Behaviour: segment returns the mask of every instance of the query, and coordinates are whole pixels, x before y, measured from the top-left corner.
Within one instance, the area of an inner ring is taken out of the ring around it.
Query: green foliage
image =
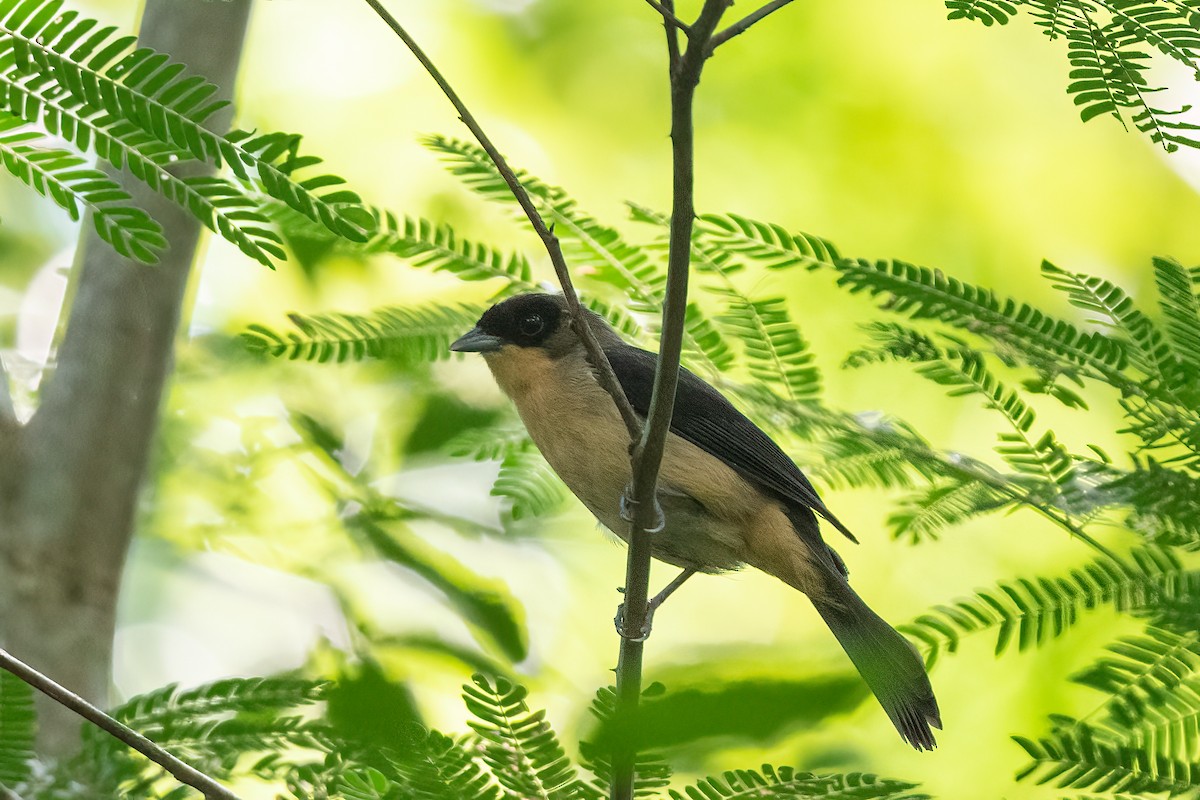
[[[529,709],[524,686],[477,673],[463,688],[462,699],[470,715],[471,734],[449,735],[414,724],[402,725],[368,745],[334,722],[316,701],[335,698],[343,687],[291,677],[231,679],[181,692],[171,686],[134,699],[114,711],[114,716],[221,779],[232,780],[252,776],[289,791],[297,799],[328,798],[348,800],[601,800],[609,795],[610,768],[601,749],[584,743],[585,756],[577,767],[543,712]],[[677,791],[668,789],[671,768],[659,756],[644,752],[639,758],[635,797],[668,800],[749,797],[824,798],[838,797],[889,800],[923,800],[912,784],[857,773],[819,776],[764,764],[760,770],[728,772]],[[43,765],[35,781],[24,783],[31,773],[3,772],[8,786],[22,784],[25,800],[62,800],[73,797],[119,796],[131,800],[173,800],[189,796],[187,787],[171,788],[166,774],[105,733],[89,730],[82,755],[69,761]],[[12,679],[20,699],[8,704],[21,713],[11,717],[0,703],[0,722],[16,724],[0,731],[16,749],[0,752],[7,759],[30,755],[26,743],[32,736],[32,705],[28,688]],[[614,714],[614,689],[600,690],[592,710],[603,720]],[[662,694],[661,684],[647,690],[647,698]],[[292,712],[311,705],[303,719]]]
[[[932,664],[942,652],[955,653],[963,636],[993,629],[997,631],[995,651],[998,656],[1015,644],[1018,650],[1024,650],[1061,636],[1077,623],[1082,613],[1106,606],[1152,616],[1164,600],[1200,593],[1200,573],[1187,568],[1169,551],[1147,548],[1133,551],[1128,559],[1116,560],[1106,557],[1071,571],[1068,576],[1027,578],[1001,582],[993,589],[980,590],[973,597],[936,607],[902,629],[924,646],[928,663]]]
[[[89,151],[185,209],[205,225],[266,267],[286,255],[262,208],[263,196],[275,199],[341,237],[364,242],[375,222],[336,176],[309,173],[321,160],[298,154],[299,137],[275,133],[256,135],[240,130],[221,137],[204,126],[227,103],[212,100],[218,89],[152,49],[135,47],[135,36],[122,36],[54,0],[3,0],[0,4],[0,87],[3,91],[0,153],[6,169],[27,185],[52,199],[77,219],[81,205],[92,209],[98,234],[123,256],[153,264],[165,244],[158,224],[130,202],[129,196],[107,174],[85,167]],[[36,132],[13,132],[24,122],[67,140],[78,152],[33,147],[25,142],[39,138]],[[180,170],[196,163],[229,170],[236,181],[215,177],[189,177]]]
[[[33,703],[33,693],[30,687],[8,672],[0,670],[0,787],[15,788],[30,778],[34,755],[35,715]]]
[[[873,775],[854,773],[847,775],[819,776],[786,768],[777,769],[765,764],[760,771],[747,770],[727,771],[720,776],[706,779],[681,791],[671,791],[669,796],[674,800],[740,800],[752,798],[820,798],[849,797],[880,800],[927,800],[927,795],[912,792],[913,784],[879,778]]]
[[[1022,6],[1050,40],[1064,39],[1071,68],[1067,90],[1085,122],[1099,116],[1111,116],[1128,128],[1129,123],[1171,153],[1181,146],[1200,147],[1195,133],[1200,127],[1180,117],[1192,108],[1165,109],[1152,102],[1152,95],[1163,90],[1163,85],[1152,81],[1147,75],[1155,52],[1188,68],[1196,79],[1200,81],[1200,8],[1191,0],[987,0],[945,0],[950,19],[972,19],[985,25],[1006,24]]]
[[[1033,761],[1018,777],[1022,779],[1031,778],[1040,784],[1051,783],[1058,787],[1108,793],[1158,794],[1165,797],[1192,796],[1200,785],[1200,776],[1192,763],[1160,756],[1148,755],[1142,748],[1112,740],[1085,724],[1065,718],[1059,718],[1060,727],[1048,737],[1036,740],[1020,737],[1013,737]]]
[[[1031,649],[1067,635],[1087,613],[1102,607],[1133,615],[1151,626],[1142,638],[1115,646],[1114,654],[1080,679],[1108,696],[1102,724],[1058,725],[1048,739],[1020,738],[1035,763],[1024,775],[1111,797],[1111,791],[1171,791],[1183,785],[1160,777],[1158,769],[1197,769],[1200,683],[1188,636],[1200,623],[1200,578],[1180,552],[1200,548],[1200,414],[1196,410],[1200,381],[1200,312],[1195,271],[1170,258],[1154,259],[1160,314],[1143,313],[1120,286],[1043,263],[1042,274],[1089,318],[1077,323],[930,269],[898,261],[845,258],[825,240],[743,217],[709,215],[699,219],[692,247],[696,276],[684,350],[690,361],[790,448],[819,486],[903,488],[906,494],[889,518],[894,534],[918,543],[936,538],[960,523],[1000,510],[1032,509],[1096,552],[1094,560],[1063,575],[1014,577],[957,602],[937,606],[904,628],[933,663],[972,633],[995,632],[995,652]],[[797,269],[830,274],[846,292],[880,299],[880,310],[901,320],[876,319],[867,328],[870,344],[851,352],[846,365],[862,369],[884,362],[904,364],[954,397],[978,398],[999,424],[996,466],[982,457],[937,448],[905,422],[876,413],[853,414],[828,407],[807,341],[789,310],[792,297],[754,293],[755,269]],[[641,317],[661,300],[664,215],[631,205],[634,220],[651,225],[657,237],[639,246],[585,214],[566,193],[527,176],[529,189],[584,272],[579,285],[637,342],[655,333]],[[459,438],[452,452],[502,464],[495,492],[510,498],[510,517],[548,513],[563,496],[561,486],[521,433],[488,427]],[[1109,386],[1127,425],[1128,454],[1116,459],[1095,445],[1072,443],[1040,424],[1036,403],[1055,402],[1076,415],[1090,412],[1088,391]],[[908,786],[805,778],[776,781],[746,776],[711,780],[678,795],[698,799],[733,796],[903,795]],[[510,203],[507,188],[478,148],[438,137],[429,142],[467,184],[487,199]],[[1121,518],[1135,545],[1120,556],[1090,530]],[[579,784],[603,792],[606,763],[603,736],[584,747],[585,764],[599,780]],[[501,267],[486,274],[506,282],[498,293],[528,289],[528,275]],[[512,708],[513,719],[532,720],[509,689],[494,689],[493,705]],[[551,775],[565,780],[556,739],[540,757]],[[731,729],[707,723],[690,725],[685,736],[724,735]],[[647,755],[645,794],[653,793],[659,762]],[[350,355],[387,357],[379,345],[363,346]],[[568,784],[553,783],[520,790],[547,793]],[[977,9],[1003,13],[1008,4],[974,4]],[[732,715],[715,709],[703,718],[722,721]]]
[[[161,227],[142,210],[133,205],[132,199],[117,183],[100,171],[88,167],[86,159],[68,151],[31,145],[30,142],[45,141],[46,136],[27,128],[20,118],[0,111],[0,159],[7,171],[38,193],[49,198],[66,210],[73,220],[79,220],[81,204],[92,210],[95,227],[100,236],[122,255],[150,263],[157,262],[157,253],[166,246]]]
[[[281,332],[262,325],[252,325],[242,336],[249,350],[275,357],[324,363],[386,358],[406,363],[417,363],[449,358],[449,344],[473,325],[482,310],[479,306],[448,305],[427,307],[390,307],[376,310],[367,315],[331,313],[315,315],[289,314],[294,330]]]
[[[531,711],[525,701],[526,689],[501,679],[492,681],[481,675],[476,675],[470,684],[464,685],[464,701],[475,719],[469,724],[482,739],[481,757],[503,787],[516,797],[546,800],[565,800],[580,796],[581,785],[555,733],[546,720],[544,711]]]

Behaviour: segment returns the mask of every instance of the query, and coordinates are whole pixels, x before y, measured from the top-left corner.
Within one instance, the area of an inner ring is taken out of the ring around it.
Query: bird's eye
[[[522,319],[519,324],[519,329],[521,334],[527,337],[532,337],[542,332],[545,324],[543,318],[538,314],[530,314]]]

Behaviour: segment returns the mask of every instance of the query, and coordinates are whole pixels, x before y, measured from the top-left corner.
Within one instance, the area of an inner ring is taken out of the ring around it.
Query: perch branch
[[[773,0],[720,32],[713,36],[708,47],[709,54],[719,46],[729,40],[743,33],[754,24],[774,12],[789,4],[793,0]]]
[[[432,61],[393,16],[376,0],[365,1],[403,42],[438,85],[459,114],[460,118],[488,155],[502,176],[547,250],[571,313],[573,325],[583,341],[600,383],[616,404],[631,440],[636,440],[641,434],[641,423],[628,401],[605,355],[588,323],[574,287],[558,238],[546,224],[529,195],[502,155],[494,145],[456,92]]]
[[[659,353],[647,423],[633,453],[632,514],[619,657],[616,673],[618,713],[628,717],[635,713],[641,694],[643,651],[647,624],[652,530],[658,525],[661,512],[656,499],[658,477],[672,418],[678,380],[686,311],[694,214],[694,148],[693,101],[707,55],[708,43],[731,0],[707,0],[692,29],[687,47],[671,77],[671,130],[673,169],[673,199],[668,257],[668,273]],[[633,794],[637,741],[620,741],[613,754],[613,800],[630,800]]]
[[[105,731],[163,768],[177,780],[200,791],[207,800],[238,800],[237,796],[216,781],[177,758],[141,734],[124,725],[85,700],[14,657],[5,650],[0,649],[0,669],[4,669],[46,696]]]

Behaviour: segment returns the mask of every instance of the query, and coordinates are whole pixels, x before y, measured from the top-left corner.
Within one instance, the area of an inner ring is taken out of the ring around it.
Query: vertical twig
[[[669,74],[673,76],[678,69],[681,56],[679,40],[679,33],[680,29],[669,24],[664,24],[664,28],[667,40],[667,44],[669,60]],[[663,6],[674,15],[674,0],[664,0]]]
[[[408,48],[438,85],[458,112],[460,118],[488,155],[502,176],[541,240],[549,256],[569,307],[575,329],[583,341],[601,386],[610,394],[620,413],[631,439],[635,439],[641,434],[641,423],[628,401],[604,353],[587,322],[572,281],[558,238],[546,224],[535,205],[509,165],[449,83],[416,42],[378,0],[365,1]]]
[[[85,700],[14,657],[0,648],[0,669],[6,670],[38,691],[116,738],[160,766],[180,782],[198,790],[209,800],[238,800],[237,796],[216,781],[182,761],[136,731],[124,725]]]
[[[645,427],[633,453],[632,520],[629,545],[619,660],[616,672],[618,715],[630,720],[640,700],[645,626],[647,622],[652,529],[656,527],[660,512],[656,499],[658,475],[674,409],[686,312],[693,223],[695,215],[693,101],[708,52],[708,43],[731,0],[706,0],[699,16],[690,29],[687,47],[671,77],[671,131],[673,166],[673,199],[668,260],[668,273],[660,347],[650,408]],[[637,746],[635,734],[619,740],[613,755],[613,800],[629,800],[633,795]]]

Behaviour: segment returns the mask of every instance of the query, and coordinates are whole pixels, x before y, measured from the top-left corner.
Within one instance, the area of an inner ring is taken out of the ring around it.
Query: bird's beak
[[[485,333],[479,327],[475,327],[452,343],[450,347],[450,351],[461,352],[471,352],[488,353],[498,351],[505,342],[499,337]]]

